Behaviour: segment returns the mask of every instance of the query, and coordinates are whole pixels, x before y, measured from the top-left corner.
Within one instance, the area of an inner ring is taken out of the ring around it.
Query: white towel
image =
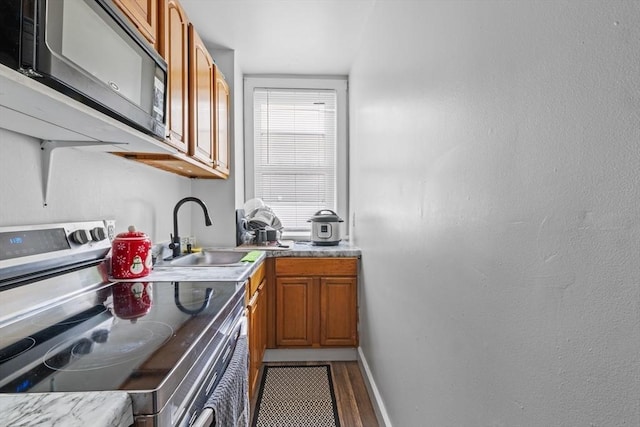
[[[214,412],[215,426],[226,427],[248,427],[249,423],[248,373],[248,348],[246,335],[240,335],[237,341],[235,350],[227,368],[216,388],[205,405],[205,408],[211,408]]]

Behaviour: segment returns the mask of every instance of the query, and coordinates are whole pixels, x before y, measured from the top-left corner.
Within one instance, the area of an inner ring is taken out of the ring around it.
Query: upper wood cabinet
[[[215,84],[215,66],[212,58],[198,34],[193,25],[189,24],[189,47],[190,51],[189,62],[189,95],[190,123],[189,154],[199,160],[210,166],[214,166],[215,146],[215,121],[214,110],[215,100],[214,96]]]
[[[187,177],[208,179],[217,178],[225,179],[229,176],[230,152],[229,146],[230,124],[230,91],[228,85],[193,25],[189,21],[188,16],[178,0],[149,1],[149,8],[159,7],[159,35],[158,50],[167,63],[167,129],[166,144],[178,151],[174,154],[155,154],[131,152],[113,153],[118,155],[145,163],[151,166]],[[116,0],[123,3],[134,3],[128,7],[140,9],[148,3],[141,0]]]
[[[186,153],[188,152],[189,130],[189,120],[188,89],[189,75],[188,71],[189,61],[188,31],[189,25],[187,15],[179,2],[173,0],[166,0],[163,16],[163,33],[161,53],[167,62],[168,74],[167,107],[167,142],[180,151]]]
[[[230,96],[229,87],[218,67],[216,65],[215,70],[215,92],[214,96],[215,100],[215,151],[214,168],[226,175],[229,175],[230,152],[229,148],[230,108]]]
[[[158,0],[114,0],[114,2],[132,22],[151,45],[158,49]]]

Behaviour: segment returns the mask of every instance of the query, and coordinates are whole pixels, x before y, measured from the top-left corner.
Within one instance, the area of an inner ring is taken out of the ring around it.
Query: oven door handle
[[[205,408],[200,414],[195,421],[190,427],[209,427],[213,425],[214,419],[214,413],[213,409],[209,408]]]

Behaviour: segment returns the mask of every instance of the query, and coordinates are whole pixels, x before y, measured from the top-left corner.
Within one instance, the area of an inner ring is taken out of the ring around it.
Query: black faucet
[[[200,199],[193,197],[186,197],[177,202],[174,208],[173,215],[173,231],[172,242],[169,246],[172,250],[172,254],[173,258],[177,258],[181,253],[181,246],[179,234],[178,229],[178,211],[181,206],[185,203],[190,201],[194,202],[198,204],[202,207],[205,219],[205,226],[212,226],[212,221],[210,218],[207,207]]]

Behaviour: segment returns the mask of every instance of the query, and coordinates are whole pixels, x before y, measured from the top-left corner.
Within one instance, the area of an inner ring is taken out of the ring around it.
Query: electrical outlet
[[[181,246],[186,247],[187,244],[192,244],[190,245],[195,246],[196,240],[194,236],[190,236],[186,237],[182,237],[180,238],[181,242]]]

